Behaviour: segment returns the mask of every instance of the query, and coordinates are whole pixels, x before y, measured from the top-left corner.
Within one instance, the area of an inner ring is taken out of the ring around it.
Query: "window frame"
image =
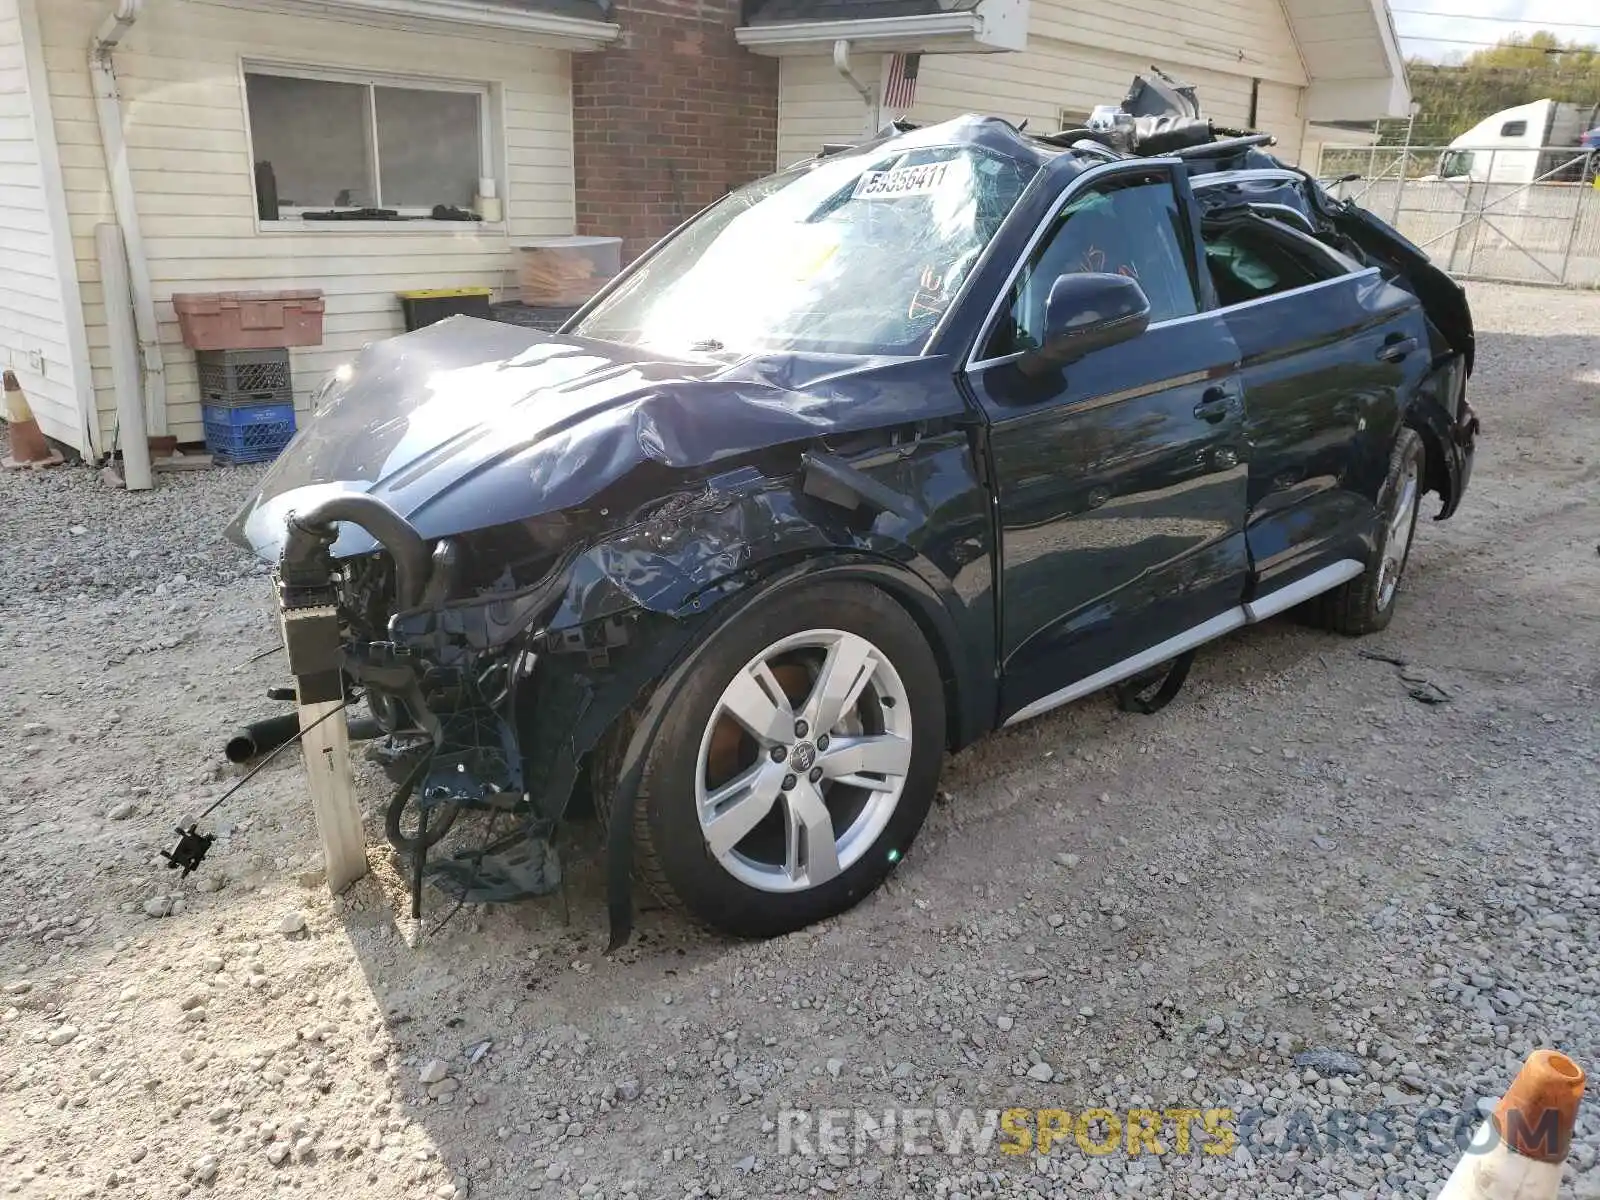
[[[1444,180],[1470,179],[1475,162],[1475,151],[1470,149],[1447,149],[1444,153],[1439,172],[1440,178]],[[1463,169],[1456,170],[1456,166]]]
[[[1213,287],[1209,288],[1212,301],[1208,313],[1231,313],[1324,288],[1338,285],[1352,279],[1382,276],[1381,270],[1375,266],[1362,267],[1351,259],[1353,269],[1344,274],[1311,284],[1228,306],[1223,306]],[[1280,168],[1264,168],[1205,176],[1190,182],[1197,195],[1209,188],[1250,181],[1303,182],[1305,177],[1294,171]],[[1206,210],[1204,203],[1200,203],[1201,269],[1210,272],[1204,257],[1203,227]],[[1310,238],[1323,251],[1338,255],[1338,251]],[[1289,230],[1299,238],[1310,237],[1299,230]],[[1256,208],[1247,202],[1245,207]]]
[[[504,167],[496,152],[497,88],[490,82],[322,66],[277,60],[242,57],[239,61],[240,96],[250,170],[252,203],[258,228],[264,231],[368,232],[376,230],[435,233],[467,223],[476,229],[502,229],[505,223],[436,221],[431,218],[432,207],[384,205],[381,198],[382,169],[378,134],[376,88],[470,95],[477,99],[479,141],[477,178],[495,178],[504,213],[507,203]],[[254,179],[255,133],[250,120],[249,76],[254,75],[356,85],[366,88],[366,112],[372,158],[371,168],[376,207],[395,209],[401,219],[365,221],[304,221],[304,212],[357,211],[363,206],[324,205],[280,207],[277,220],[260,216],[260,196]]]
[[[1125,175],[1159,175],[1165,178],[1181,206],[1185,201],[1184,190],[1179,187],[1179,176],[1170,161],[1151,159],[1132,159],[1100,164],[1090,168],[1067,183],[1042,217],[1002,283],[967,355],[966,372],[975,373],[1018,360],[1029,351],[1019,351],[991,358],[981,357],[994,334],[1002,313],[1024,269],[1033,258],[1064,208],[1081,195],[1114,178]],[[1215,312],[1214,299],[1201,272],[1206,269],[1200,246],[1193,244],[1192,233],[1185,248],[1198,306],[1197,313],[1150,324],[1145,333],[1203,318]],[[1197,215],[1191,209],[1188,213],[1192,225]]]
[[[1291,246],[1309,256],[1319,256],[1330,266],[1342,268],[1340,273],[1231,304],[1223,304],[1220,292],[1213,289],[1217,299],[1214,311],[1225,314],[1335,284],[1376,269],[1363,267],[1334,248],[1326,245],[1313,236],[1257,211],[1257,206],[1247,204],[1240,206],[1271,229]],[[1201,253],[1206,269],[1211,270],[1206,256],[1205,221],[1202,217],[1201,228]]]

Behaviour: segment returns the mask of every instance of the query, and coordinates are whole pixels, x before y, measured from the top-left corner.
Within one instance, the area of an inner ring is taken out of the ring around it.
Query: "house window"
[[[493,174],[488,146],[487,88],[401,79],[363,78],[331,73],[304,73],[252,66],[245,73],[252,156],[255,165],[260,215],[267,220],[317,219],[335,214],[371,209],[373,217],[430,217],[438,207],[463,212],[472,210],[480,178]]]

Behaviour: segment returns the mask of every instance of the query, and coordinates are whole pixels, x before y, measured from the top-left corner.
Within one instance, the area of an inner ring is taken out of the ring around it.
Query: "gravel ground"
[[[1387,633],[1357,644],[1278,620],[1205,651],[1181,700],[1154,719],[1120,715],[1104,696],[987,741],[948,764],[946,801],[889,888],[838,921],[770,944],[718,942],[652,910],[632,946],[609,958],[595,830],[581,825],[565,901],[465,912],[413,948],[399,935],[392,863],[374,848],[375,875],[338,900],[322,888],[299,764],[277,764],[212,818],[220,839],[204,869],[181,883],[157,857],[174,827],[236,778],[218,750],[239,718],[265,714],[281,663],[246,661],[274,643],[267,580],[217,538],[256,476],[251,469],[168,476],[154,495],[113,494],[87,469],[0,476],[0,537],[7,577],[0,619],[0,1063],[0,1192],[30,1197],[333,1194],[390,1197],[1152,1196],[1423,1196],[1451,1170],[1456,1146],[1533,1047],[1551,1044],[1600,1069],[1600,730],[1599,339],[1600,295],[1477,287],[1482,349],[1474,398],[1487,425],[1472,493],[1455,521],[1423,527],[1399,615]],[[1086,1122],[1047,1154],[949,1153],[940,1126],[962,1110],[1104,1110],[1231,1109],[1214,1138],[1177,1139],[1178,1118],[1162,1118],[1161,1154],[1096,1153],[1110,1126]],[[832,1110],[942,1109],[908,1155],[854,1136],[826,1140]],[[1600,1197],[1600,1098],[1591,1084],[1566,1194]],[[1432,708],[1412,700],[1401,669],[1360,652],[1394,655],[1452,699]]]

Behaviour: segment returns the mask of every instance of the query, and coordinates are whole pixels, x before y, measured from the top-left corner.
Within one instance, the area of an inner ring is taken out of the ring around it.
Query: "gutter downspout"
[[[120,96],[113,65],[113,52],[142,13],[145,0],[116,0],[115,8],[107,16],[90,42],[89,67],[113,210],[126,248],[134,321],[143,369],[144,409],[148,436],[163,437],[168,433],[167,397],[156,312],[124,137]],[[118,298],[107,295],[106,304],[118,303]]]
[[[870,137],[877,132],[877,97],[874,89],[862,82],[853,72],[850,59],[851,45],[847,39],[838,39],[833,45],[833,63],[838,72],[862,98],[867,108],[868,124],[866,135]]]

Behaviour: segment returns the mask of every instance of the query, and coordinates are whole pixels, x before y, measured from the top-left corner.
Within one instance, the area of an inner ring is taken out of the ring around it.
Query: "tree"
[[[1467,56],[1460,64],[1446,65],[1412,58],[1407,71],[1419,112],[1412,134],[1413,145],[1443,145],[1499,110],[1547,98],[1590,105],[1600,104],[1600,48],[1564,41],[1554,34],[1542,30],[1526,37],[1514,36]],[[1400,119],[1383,122],[1382,141],[1387,144],[1403,143],[1411,121]]]

